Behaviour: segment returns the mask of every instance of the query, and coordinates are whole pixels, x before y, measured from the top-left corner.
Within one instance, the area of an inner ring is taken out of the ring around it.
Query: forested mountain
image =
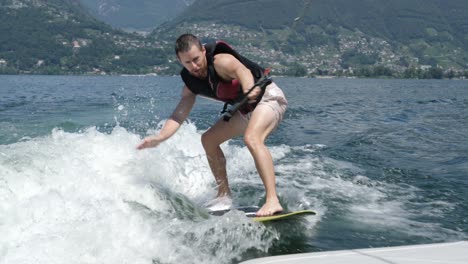
[[[195,4],[188,8],[184,14],[172,22],[177,25],[182,22],[207,21],[238,25],[258,30],[265,29],[271,30],[285,28],[289,28],[305,35],[310,32],[306,30],[311,26],[317,26],[322,28],[331,27],[341,27],[351,30],[359,29],[363,33],[389,40],[401,42],[407,42],[413,39],[431,37],[435,41],[434,35],[441,34],[439,40],[446,38],[468,47],[468,1],[464,0],[331,0],[245,0],[241,1],[229,0],[198,0]]]
[[[153,29],[163,22],[168,21],[175,17],[187,8],[195,0],[79,0],[83,5],[91,10],[92,15],[116,28],[140,31],[144,31]]]
[[[221,38],[231,41],[243,52],[257,53],[258,59],[270,64],[278,63],[277,68],[290,68],[291,64],[298,64],[309,71],[322,71],[333,72],[372,66],[382,66],[394,71],[402,72],[409,67],[441,67],[445,69],[468,69],[468,11],[468,1],[464,0],[328,0],[243,0],[239,1],[229,0],[198,0],[181,15],[154,32],[159,37],[168,36],[172,37],[183,32],[194,32],[206,39]],[[270,49],[276,50],[274,54],[263,52]],[[268,58],[275,57],[276,62]],[[257,47],[261,50],[253,52]]]
[[[196,34],[204,41],[224,38],[243,54],[265,66],[273,67],[273,74],[305,76],[310,75],[381,76],[417,78],[436,78],[468,75],[468,0],[287,0],[196,0],[174,19],[162,24],[146,37],[118,30],[92,16],[88,6],[99,3],[100,12],[118,6],[127,19],[144,20],[142,9],[154,14],[162,10],[169,14],[177,4],[189,3],[194,0],[178,0],[170,4],[166,1],[86,0],[0,0],[0,73],[107,74],[176,74],[180,66],[174,63],[173,44],[179,34],[189,32]],[[155,6],[166,2],[164,9]],[[153,8],[143,8],[152,2]]]
[[[113,29],[108,25],[98,21],[94,18],[80,5],[78,0],[2,0],[0,7],[0,73],[51,73],[55,74],[86,73],[102,74],[107,73],[150,73],[167,62],[165,49],[157,44],[135,34],[129,34]]]

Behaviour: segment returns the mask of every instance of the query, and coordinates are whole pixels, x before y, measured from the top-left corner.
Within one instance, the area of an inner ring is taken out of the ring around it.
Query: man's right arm
[[[137,149],[141,149],[155,147],[175,134],[175,133],[188,116],[195,102],[196,95],[189,90],[186,86],[184,86],[181,99],[170,117],[165,123],[159,134],[151,136],[144,138],[142,142],[137,146]]]

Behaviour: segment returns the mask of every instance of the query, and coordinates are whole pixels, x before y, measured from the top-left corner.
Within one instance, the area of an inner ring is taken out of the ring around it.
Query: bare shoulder
[[[214,62],[215,66],[222,66],[231,64],[236,61],[239,62],[233,55],[226,53],[219,53],[214,56]]]
[[[221,53],[214,56],[214,66],[218,74],[225,76],[231,76],[232,79],[233,74],[238,68],[243,66],[243,64],[236,58],[233,55],[225,53]]]

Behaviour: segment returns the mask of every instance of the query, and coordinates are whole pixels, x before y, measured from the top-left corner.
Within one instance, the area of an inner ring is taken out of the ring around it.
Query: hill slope
[[[91,10],[92,14],[97,18],[117,28],[139,30],[149,30],[154,28],[163,22],[165,22],[175,17],[188,7],[194,0],[79,0],[83,5]]]
[[[145,73],[154,71],[154,67],[167,62],[166,53],[161,47],[140,36],[128,34],[120,31],[114,30],[109,26],[92,18],[77,0],[4,0],[0,6],[0,36],[8,36],[0,38],[0,73],[51,73],[55,74],[84,73]]]
[[[401,72],[409,67],[423,65],[439,66],[446,69],[468,69],[468,2],[464,0],[453,0],[449,1],[437,0],[301,0],[284,1],[280,0],[243,0],[239,1],[227,0],[212,1],[208,0],[198,0],[180,16],[164,25],[153,33],[159,37],[173,37],[183,32],[194,32],[206,40],[220,38],[233,42],[240,51],[247,53],[268,64],[278,64],[277,68],[286,68],[292,64],[299,64],[310,71],[325,70],[331,72],[372,65],[381,65]],[[267,52],[272,48],[276,52]],[[276,61],[271,60],[272,56]]]
[[[289,1],[275,0],[245,0],[241,1],[225,0],[212,1],[208,0],[199,0],[184,12],[185,13],[173,22],[179,23],[185,21],[214,21],[239,25],[250,28],[258,29],[262,28],[269,29],[276,29],[286,27],[293,27],[299,30],[303,29],[306,25],[316,25],[321,27],[332,26],[341,26],[350,30],[358,29],[367,34],[391,40],[409,40],[414,38],[427,36],[426,28],[432,28],[439,32],[447,32],[453,35],[455,40],[464,43],[468,48],[468,2],[464,0],[394,0],[390,1],[380,0],[293,0]],[[300,18],[297,22],[295,18]]]
[[[446,2],[439,0],[352,0],[238,0],[197,0],[174,20],[163,24],[147,37],[125,33],[95,19],[80,3],[87,0],[3,0],[0,5],[0,73],[80,74],[84,73],[137,74],[149,73],[176,74],[179,66],[173,63],[173,42],[180,33],[193,32],[204,40],[225,39],[243,54],[266,66],[274,67],[273,73],[299,76],[320,74],[371,76],[422,77],[420,69],[437,69],[431,76],[442,76],[440,70],[462,72],[468,69],[468,15],[468,2],[464,0],[453,0]],[[122,3],[126,0],[102,0]]]

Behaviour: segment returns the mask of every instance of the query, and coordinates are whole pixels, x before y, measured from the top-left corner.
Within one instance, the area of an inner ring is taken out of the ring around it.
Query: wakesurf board
[[[258,206],[248,206],[244,207],[238,207],[229,209],[213,211],[208,212],[215,216],[220,216],[232,210],[237,210],[245,213],[245,215],[251,219],[256,222],[264,222],[284,220],[289,220],[309,215],[316,215],[316,212],[309,210],[287,211],[283,211],[270,216],[256,216],[256,212],[260,209]]]

